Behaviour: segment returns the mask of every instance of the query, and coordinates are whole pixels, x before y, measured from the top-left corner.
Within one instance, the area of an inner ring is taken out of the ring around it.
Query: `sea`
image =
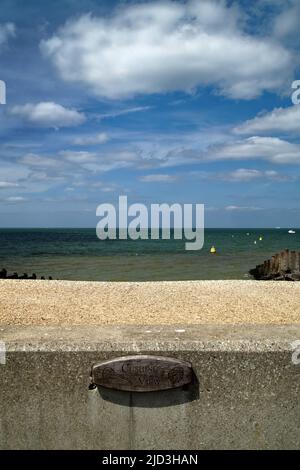
[[[198,251],[185,251],[185,240],[129,240],[108,240],[102,241],[97,238],[95,229],[58,229],[0,229],[0,270],[4,267],[9,273],[18,272],[19,276],[25,273],[62,280],[121,281],[201,280],[251,279],[249,270],[275,254],[285,249],[300,251],[300,229],[293,234],[289,234],[287,229],[206,229],[204,247]],[[216,249],[216,254],[211,254],[210,250],[213,245]]]

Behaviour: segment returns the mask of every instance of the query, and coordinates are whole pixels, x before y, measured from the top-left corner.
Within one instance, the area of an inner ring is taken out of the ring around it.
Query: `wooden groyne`
[[[5,268],[3,268],[0,272],[0,279],[23,279],[34,280],[38,279],[37,275],[34,273],[30,276],[26,273],[25,273],[22,275],[18,275],[17,271],[12,274],[10,276]],[[45,280],[45,277],[43,276],[42,275],[40,279]],[[47,279],[52,280],[52,278],[50,275]]]
[[[290,281],[300,281],[300,253],[295,251],[291,251],[287,249],[282,252],[271,257],[271,259],[264,261],[264,263],[256,266],[256,268],[250,270],[249,273],[257,280],[267,280]]]

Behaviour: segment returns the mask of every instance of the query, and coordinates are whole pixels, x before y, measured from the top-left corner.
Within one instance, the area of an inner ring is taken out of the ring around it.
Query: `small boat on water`
[[[289,230],[288,233],[290,234],[294,234],[297,232],[293,230]]]

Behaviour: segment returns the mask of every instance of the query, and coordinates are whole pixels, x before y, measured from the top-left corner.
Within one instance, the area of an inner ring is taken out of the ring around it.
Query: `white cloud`
[[[143,159],[139,152],[135,151],[125,151],[120,150],[116,151],[112,151],[107,153],[98,154],[93,161],[82,164],[82,168],[83,168],[94,173],[103,172],[124,168],[135,167],[141,167],[143,164]]]
[[[76,145],[82,146],[87,145],[101,144],[106,143],[109,139],[108,135],[105,133],[99,133],[97,134],[78,137],[74,139],[73,144]]]
[[[117,150],[105,153],[100,153],[84,151],[63,150],[52,156],[48,156],[31,153],[26,154],[20,158],[19,162],[31,168],[42,169],[48,172],[51,171],[53,175],[63,172],[68,174],[76,172],[81,172],[85,170],[93,173],[104,172],[116,169],[135,166],[141,168],[144,160],[138,151],[127,151]]]
[[[8,203],[18,203],[25,202],[27,199],[21,196],[11,196],[4,199],[4,201]]]
[[[50,157],[42,156],[37,154],[31,153],[25,155],[20,159],[20,163],[24,164],[30,167],[47,168],[51,167],[56,168],[57,168],[58,164],[57,160]]]
[[[295,144],[278,138],[270,137],[263,137],[255,136],[246,139],[224,145],[212,146],[207,153],[203,156],[205,160],[242,160],[259,159],[269,161],[273,163],[284,164],[300,164],[300,144]]]
[[[169,168],[177,166],[196,164],[203,162],[210,162],[226,160],[231,161],[262,160],[277,164],[300,164],[300,143],[292,143],[286,140],[274,137],[256,136],[237,140],[231,138],[222,142],[215,144],[210,144],[205,148],[201,148],[201,141],[198,146],[192,142],[184,141],[185,146],[177,144],[173,146],[170,144],[163,146],[163,148],[157,151],[150,152],[147,146],[143,149],[141,143],[141,156],[149,155],[150,159],[142,158],[139,167],[143,164],[145,168]]]
[[[96,115],[97,118],[101,120],[109,118],[119,117],[120,116],[130,114],[139,112],[143,112],[153,108],[152,106],[141,106],[137,107],[127,108],[111,112],[107,113],[99,114]]]
[[[91,188],[96,188],[96,189],[106,193],[113,192],[119,190],[120,193],[120,187],[114,183],[110,184],[109,185],[98,181],[98,182],[91,185],[93,187]]]
[[[249,182],[259,180],[267,180],[282,181],[286,181],[293,178],[281,174],[276,171],[272,170],[266,170],[266,171],[254,169],[249,169],[241,168],[230,172],[216,173],[206,173],[203,175],[204,179],[211,179],[232,182]]]
[[[299,24],[300,6],[297,2],[299,0],[295,0],[297,1],[288,9],[285,4],[283,10],[276,18],[274,24],[274,34],[280,38],[289,37],[296,33],[298,37],[299,28]]]
[[[18,184],[16,183],[5,181],[0,181],[0,190],[3,189],[8,189],[13,188],[18,186]]]
[[[48,168],[47,170],[32,168],[32,170],[27,180],[30,180],[31,182],[38,183],[46,183],[46,187],[48,187],[48,183],[60,183],[65,182],[66,178],[66,175],[60,174],[56,174],[54,171],[50,172]]]
[[[161,93],[173,91],[184,91],[189,93],[201,86],[214,85],[222,95],[234,98],[251,99],[266,90],[278,90],[286,83],[294,67],[294,62],[291,53],[272,38],[259,36],[251,36],[241,29],[237,7],[227,7],[225,3],[211,0],[191,0],[186,3],[165,1],[132,5],[116,9],[114,15],[107,17],[97,17],[86,15],[70,20],[49,39],[41,42],[42,53],[51,60],[64,80],[74,82],[79,82],[88,87],[97,95],[115,99],[145,93]]]
[[[251,206],[246,206],[228,205],[230,206],[226,206],[225,209],[227,211],[239,211],[244,212],[244,211],[248,212],[249,211],[255,211],[262,210],[262,208],[261,207]]]
[[[264,175],[264,173],[258,170],[254,169],[237,169],[237,170],[230,172],[222,174],[216,175],[218,179],[235,182],[245,182],[254,180],[260,178]]]
[[[102,192],[114,192],[115,190],[116,189],[112,186],[103,186],[101,189]]]
[[[170,183],[180,178],[193,175],[208,180],[238,181],[273,180],[279,181],[296,180],[296,176],[283,174],[274,170],[264,170],[241,167],[232,171],[216,172],[196,171],[171,174],[166,169],[178,166],[230,160],[238,162],[256,160],[262,160],[277,164],[300,164],[300,144],[291,143],[282,139],[271,137],[261,137],[257,136],[240,140],[227,142],[221,144],[211,145],[206,149],[189,148],[183,149],[179,147],[172,149],[165,148],[160,152],[149,152],[148,147],[144,148],[141,142],[137,145],[134,141],[127,150],[118,146],[102,152],[94,151],[88,151],[62,150],[52,155],[46,155],[34,153],[27,153],[17,162],[30,170],[44,174],[53,180],[62,177],[81,175],[91,173],[95,174],[127,168],[147,172],[139,177],[140,181],[147,183],[163,182]],[[1,175],[2,181],[11,181],[11,179]],[[153,172],[158,169],[158,173]]]
[[[169,183],[175,182],[178,178],[179,177],[175,175],[163,174],[152,174],[148,175],[142,176],[138,179],[143,182],[150,183],[164,182]]]
[[[12,23],[6,23],[4,24],[0,24],[0,47],[5,44],[6,44],[9,38],[15,36],[15,25]]]
[[[0,162],[1,172],[0,170],[1,178],[2,182],[8,182],[13,184],[17,184],[20,179],[24,179],[25,178],[29,175],[29,171],[26,167],[26,166],[18,164],[19,163],[2,161]]]
[[[31,124],[40,127],[68,127],[77,126],[83,123],[85,120],[85,115],[73,109],[69,109],[53,102],[41,102],[36,104],[28,103],[24,105],[19,105],[15,106],[10,110],[11,114],[20,117]]]
[[[96,159],[96,154],[91,152],[83,151],[79,152],[71,151],[62,151],[58,154],[61,156],[66,160],[72,163],[79,164],[94,162]]]
[[[270,112],[247,121],[234,129],[235,134],[254,134],[267,132],[290,133],[300,133],[300,106],[293,106],[286,108],[276,108]]]

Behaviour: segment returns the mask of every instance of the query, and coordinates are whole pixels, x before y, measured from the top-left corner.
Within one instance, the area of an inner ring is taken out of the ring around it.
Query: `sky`
[[[205,227],[300,227],[300,105],[292,103],[292,82],[300,78],[299,58],[300,46],[299,28],[300,0],[219,1],[215,0],[165,1],[146,1],[55,0],[44,2],[37,0],[0,0],[0,78],[7,86],[6,105],[0,105],[0,227],[96,227],[96,206],[105,202],[117,204],[119,195],[127,195],[129,203],[182,203],[205,204]]]

